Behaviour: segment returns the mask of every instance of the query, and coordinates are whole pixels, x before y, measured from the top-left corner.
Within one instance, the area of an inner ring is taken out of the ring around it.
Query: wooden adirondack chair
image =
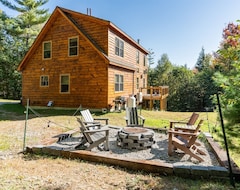
[[[186,125],[188,128],[192,128],[190,127],[193,126],[197,120],[199,116],[199,114],[198,114],[194,112],[193,112],[191,116],[188,121],[170,121],[170,128],[177,128],[175,127],[180,128],[185,127],[186,129]]]
[[[125,118],[127,127],[142,127],[144,126],[145,118],[143,116],[139,115],[138,114],[137,108],[136,107],[132,107],[130,108],[126,108],[126,116]]]
[[[178,149],[182,150],[185,154],[189,154],[192,157],[200,161],[201,162],[204,160],[199,156],[196,154],[198,153],[202,155],[205,155],[205,153],[197,148],[196,141],[200,133],[200,128],[203,122],[203,120],[200,120],[200,121],[195,129],[196,130],[191,132],[181,131],[177,131],[172,128],[168,130],[169,137],[168,140],[168,155],[170,156],[172,155],[174,150],[177,149]]]
[[[100,121],[105,121],[105,125],[108,125],[108,120],[110,119],[104,118],[93,118],[91,113],[90,113],[89,109],[84,110],[80,111],[80,112],[84,119],[84,123],[89,124],[101,124]]]
[[[82,120],[78,118],[77,120],[80,124],[80,131],[82,132],[83,136],[83,138],[79,145],[76,146],[75,149],[80,149],[85,145],[86,145],[85,150],[90,150],[94,148],[95,147],[99,147],[100,149],[100,144],[104,143],[104,148],[105,150],[109,150],[109,129],[107,126],[101,127],[99,126],[101,125],[89,124],[85,124]]]

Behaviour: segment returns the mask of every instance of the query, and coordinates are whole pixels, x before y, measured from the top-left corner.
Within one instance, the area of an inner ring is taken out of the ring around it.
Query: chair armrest
[[[95,125],[101,125],[101,123],[99,122],[84,122],[86,121],[82,122],[87,125],[91,125],[89,124],[93,125],[97,126]]]
[[[173,126],[173,124],[187,124],[187,122],[179,121],[170,121],[170,128],[174,127]]]
[[[107,127],[108,128],[104,127],[100,129],[86,130],[85,129],[84,133],[89,133],[92,134],[90,133],[102,132],[111,130]]]
[[[139,118],[145,121],[145,118],[143,116],[139,115],[138,116]]]
[[[109,119],[107,118],[94,118],[94,120],[104,121],[105,119],[106,125],[108,125],[108,123]]]
[[[194,133],[188,132],[176,131],[171,129],[167,131],[169,132],[168,133],[176,135],[182,135],[193,136],[197,136],[198,134],[199,133]]]

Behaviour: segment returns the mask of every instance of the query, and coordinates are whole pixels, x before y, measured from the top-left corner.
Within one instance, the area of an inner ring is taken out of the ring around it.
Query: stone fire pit
[[[139,150],[150,148],[155,143],[154,138],[154,132],[153,130],[140,127],[124,127],[126,128],[122,128],[119,132],[118,130],[117,139],[117,145],[123,148],[130,149],[141,149]]]

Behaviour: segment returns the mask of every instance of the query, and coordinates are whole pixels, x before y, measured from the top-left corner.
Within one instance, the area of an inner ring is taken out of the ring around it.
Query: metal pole
[[[222,130],[224,138],[225,147],[226,149],[228,162],[230,175],[230,182],[233,187],[235,187],[234,177],[233,176],[231,162],[229,154],[228,146],[226,137],[224,125],[222,113],[221,108],[219,96],[218,92],[217,94],[217,102],[218,104],[220,117]]]
[[[23,153],[25,151],[26,139],[26,133],[27,125],[28,117],[29,103],[29,99],[27,99],[27,105],[25,113],[26,115],[25,122],[24,135],[23,149]]]

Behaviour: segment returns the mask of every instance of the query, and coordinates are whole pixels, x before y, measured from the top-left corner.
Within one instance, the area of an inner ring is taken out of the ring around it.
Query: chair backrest
[[[87,129],[85,125],[82,121],[82,120],[78,118],[77,120],[80,124],[80,130],[84,136],[86,138],[87,142],[91,144],[93,142],[89,134],[88,134],[84,132],[88,130]]]
[[[199,116],[200,115],[194,112],[193,113],[190,118],[187,124],[188,125],[194,125],[197,120]]]
[[[204,120],[202,119],[201,119],[198,124],[194,132],[198,132],[200,129],[202,125]]]
[[[127,108],[126,111],[128,121],[128,125],[138,125],[139,123],[138,119],[138,115],[137,108],[135,107],[130,107],[132,108]]]
[[[88,109],[80,111],[82,116],[83,116],[83,117],[86,123],[87,122],[94,122],[94,119],[91,114],[89,110],[90,109]]]
[[[189,145],[187,146],[190,146],[195,143],[195,142],[198,137],[199,134],[201,134],[197,132],[199,131],[201,126],[202,126],[204,120],[202,119],[201,119],[198,124],[193,134],[189,139],[187,144]]]

